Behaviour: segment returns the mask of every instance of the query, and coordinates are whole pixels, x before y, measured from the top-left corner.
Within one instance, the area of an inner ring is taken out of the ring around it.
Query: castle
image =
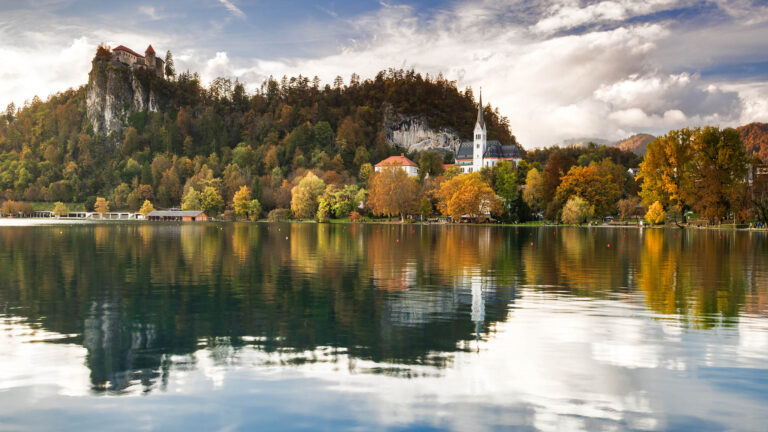
[[[483,113],[482,94],[481,92],[479,102],[477,119],[474,131],[474,141],[465,140],[460,145],[455,158],[456,164],[460,169],[462,173],[477,172],[484,167],[496,165],[501,161],[506,160],[516,164],[522,159],[518,145],[503,145],[497,140],[487,141],[487,132]]]
[[[115,59],[129,66],[133,69],[146,69],[154,73],[160,78],[164,78],[164,61],[161,59],[156,57],[154,50],[150,44],[145,51],[145,55],[143,56],[128,48],[122,45],[119,46],[113,49],[113,55]]]

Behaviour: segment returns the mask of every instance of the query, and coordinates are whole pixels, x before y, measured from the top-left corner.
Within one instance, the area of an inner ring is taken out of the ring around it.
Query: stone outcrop
[[[145,111],[156,112],[160,109],[158,97],[150,88],[138,78],[137,74],[129,68],[118,63],[98,59],[94,59],[92,69],[89,75],[89,80],[86,90],[86,97],[87,115],[95,133],[105,137],[115,132],[119,132],[126,126],[128,115],[134,112]]]
[[[447,128],[431,129],[426,118],[418,116],[406,116],[394,113],[390,106],[384,109],[384,117],[383,128],[390,145],[403,147],[408,151],[415,151],[434,150],[444,153],[451,152],[456,153],[461,143],[461,139],[455,131]]]

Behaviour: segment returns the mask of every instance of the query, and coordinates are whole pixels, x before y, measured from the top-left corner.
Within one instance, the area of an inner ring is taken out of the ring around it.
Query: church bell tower
[[[483,156],[486,150],[487,135],[483,112],[482,93],[482,89],[480,89],[480,94],[477,118],[476,124],[474,130],[473,162],[473,172],[479,172],[483,165]]]

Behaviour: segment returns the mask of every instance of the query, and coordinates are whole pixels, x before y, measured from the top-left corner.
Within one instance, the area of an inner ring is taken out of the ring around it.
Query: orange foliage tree
[[[374,214],[374,215],[391,217],[398,214],[403,220],[406,214],[416,213],[418,205],[419,186],[415,179],[409,177],[403,169],[399,168],[390,168],[374,174],[370,182],[370,189],[367,204]]]
[[[482,178],[481,173],[470,173],[452,178],[442,183],[437,195],[439,199],[438,208],[443,215],[449,216],[456,221],[460,220],[463,215],[467,215],[470,219],[485,220],[490,215],[499,216],[503,210],[501,201],[490,186]]]
[[[572,167],[563,178],[556,192],[556,198],[561,202],[565,202],[574,196],[580,196],[595,207],[595,213],[599,216],[607,215],[615,212],[617,202],[621,196],[621,172],[616,169],[617,165],[613,164],[610,160],[606,159],[599,163],[593,163],[586,167]]]

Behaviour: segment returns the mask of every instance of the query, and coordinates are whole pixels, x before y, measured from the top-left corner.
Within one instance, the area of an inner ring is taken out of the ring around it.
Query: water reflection
[[[0,356],[0,400],[5,401],[25,387],[60,385],[62,394],[84,394],[183,393],[206,399],[206,392],[223,389],[229,397],[242,396],[244,383],[266,385],[273,380],[301,393],[292,381],[299,372],[303,385],[335,398],[358,397],[364,407],[343,413],[352,425],[430,426],[476,430],[513,425],[547,429],[668,429],[704,421],[725,425],[736,420],[747,429],[768,419],[758,408],[768,400],[768,267],[767,240],[762,234],[659,230],[585,229],[283,224],[113,224],[0,228],[0,337],[5,348]],[[24,355],[38,362],[35,374],[21,373]],[[693,395],[708,394],[730,399],[726,407]],[[281,394],[293,406],[298,395],[288,390]],[[432,409],[445,412],[445,425],[435,420]]]

